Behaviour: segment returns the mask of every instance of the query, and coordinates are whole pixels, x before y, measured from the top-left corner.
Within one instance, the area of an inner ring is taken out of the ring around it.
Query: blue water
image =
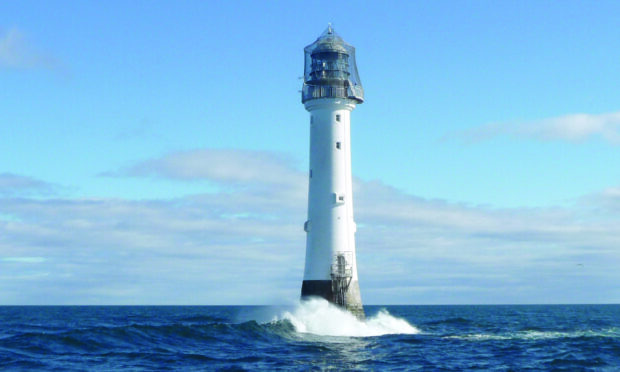
[[[322,304],[311,307],[194,306],[184,307],[142,306],[64,306],[38,307],[0,306],[0,370],[85,370],[100,371],[119,370],[140,371],[163,370],[213,370],[232,371],[279,370],[428,371],[456,371],[479,370],[504,371],[552,370],[563,371],[620,371],[620,305],[494,306],[366,306],[368,320],[362,323]],[[361,332],[367,336],[352,336]]]

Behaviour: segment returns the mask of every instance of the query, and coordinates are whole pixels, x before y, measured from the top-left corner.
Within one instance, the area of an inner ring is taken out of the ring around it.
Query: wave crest
[[[349,312],[338,307],[323,299],[315,298],[301,302],[292,312],[286,311],[280,317],[276,317],[273,321],[288,320],[298,333],[307,333],[324,336],[367,337],[391,334],[416,334],[421,332],[416,327],[409,324],[406,320],[392,316],[387,310],[382,309],[375,315],[364,320],[359,319]]]

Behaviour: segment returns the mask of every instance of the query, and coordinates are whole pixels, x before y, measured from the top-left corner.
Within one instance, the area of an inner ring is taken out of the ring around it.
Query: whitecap
[[[393,316],[385,309],[380,310],[377,314],[364,320],[359,319],[349,312],[338,307],[323,299],[315,298],[299,302],[301,303],[294,310],[285,312],[274,320],[286,319],[292,324],[297,332],[326,336],[366,337],[393,334],[415,334],[420,333],[419,329],[409,323],[404,319]]]

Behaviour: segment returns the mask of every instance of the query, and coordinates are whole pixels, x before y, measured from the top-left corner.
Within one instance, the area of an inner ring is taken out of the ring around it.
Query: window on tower
[[[342,204],[345,202],[345,198],[344,194],[337,193],[333,193],[334,201],[334,203],[338,204]]]
[[[337,114],[336,117],[336,121],[340,122],[341,118],[340,114]]]
[[[337,149],[341,149],[341,142],[336,142],[336,147]]]

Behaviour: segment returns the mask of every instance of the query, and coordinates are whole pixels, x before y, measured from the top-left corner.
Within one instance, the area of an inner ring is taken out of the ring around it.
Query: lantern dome
[[[363,103],[363,88],[357,71],[354,47],[347,43],[335,32],[330,24],[315,42],[304,48],[305,57],[304,80],[302,91],[302,104],[311,99],[330,98],[342,98],[354,100],[358,103]]]

